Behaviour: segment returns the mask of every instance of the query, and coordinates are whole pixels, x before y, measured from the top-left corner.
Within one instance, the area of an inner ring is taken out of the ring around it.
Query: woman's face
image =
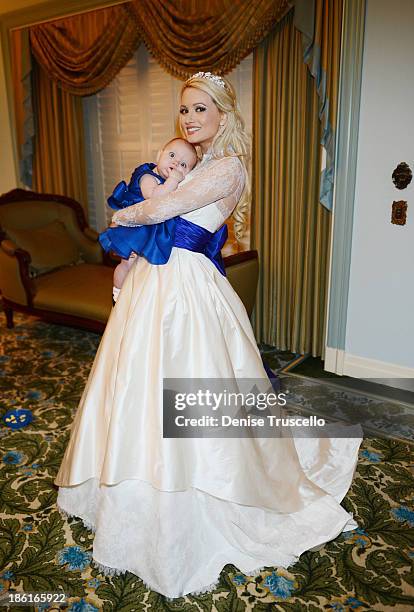
[[[180,123],[183,133],[188,141],[194,145],[199,145],[204,153],[209,149],[220,127],[225,121],[225,114],[220,112],[210,95],[202,90],[191,87],[186,87],[182,94],[180,110]]]

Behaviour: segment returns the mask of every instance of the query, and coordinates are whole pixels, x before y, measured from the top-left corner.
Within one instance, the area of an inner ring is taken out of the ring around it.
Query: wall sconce
[[[391,223],[399,225],[405,225],[406,223],[407,201],[394,201],[392,207],[392,212]]]
[[[392,174],[392,179],[394,184],[396,188],[401,189],[405,189],[410,183],[412,179],[412,172],[410,168],[407,163],[401,162],[395,169]]]

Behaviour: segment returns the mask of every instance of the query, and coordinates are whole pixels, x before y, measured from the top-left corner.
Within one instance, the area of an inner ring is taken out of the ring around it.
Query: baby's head
[[[157,164],[158,173],[165,179],[169,177],[169,169],[179,169],[185,176],[193,169],[197,162],[197,155],[195,147],[190,143],[184,139],[178,137],[169,141],[163,148],[158,157]]]

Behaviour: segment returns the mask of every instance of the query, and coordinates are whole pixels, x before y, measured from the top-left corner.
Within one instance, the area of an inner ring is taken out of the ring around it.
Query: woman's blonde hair
[[[219,130],[213,140],[211,151],[214,158],[219,158],[231,156],[238,156],[245,170],[245,186],[238,203],[233,212],[234,222],[234,229],[236,238],[239,242],[245,234],[250,196],[250,187],[247,167],[250,156],[250,139],[245,130],[245,124],[238,105],[234,89],[230,82],[223,77],[219,77],[224,83],[224,88],[212,79],[195,75],[187,80],[183,85],[181,93],[188,87],[199,89],[209,94],[219,111],[223,112],[228,117],[223,130]]]

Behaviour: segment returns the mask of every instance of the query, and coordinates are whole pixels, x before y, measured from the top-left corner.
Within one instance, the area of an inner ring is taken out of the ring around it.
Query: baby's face
[[[162,151],[157,164],[157,168],[160,175],[164,178],[168,178],[169,174],[169,170],[176,169],[180,170],[185,176],[193,169],[197,162],[197,156],[191,145],[182,140],[175,140],[167,144],[167,145]]]

